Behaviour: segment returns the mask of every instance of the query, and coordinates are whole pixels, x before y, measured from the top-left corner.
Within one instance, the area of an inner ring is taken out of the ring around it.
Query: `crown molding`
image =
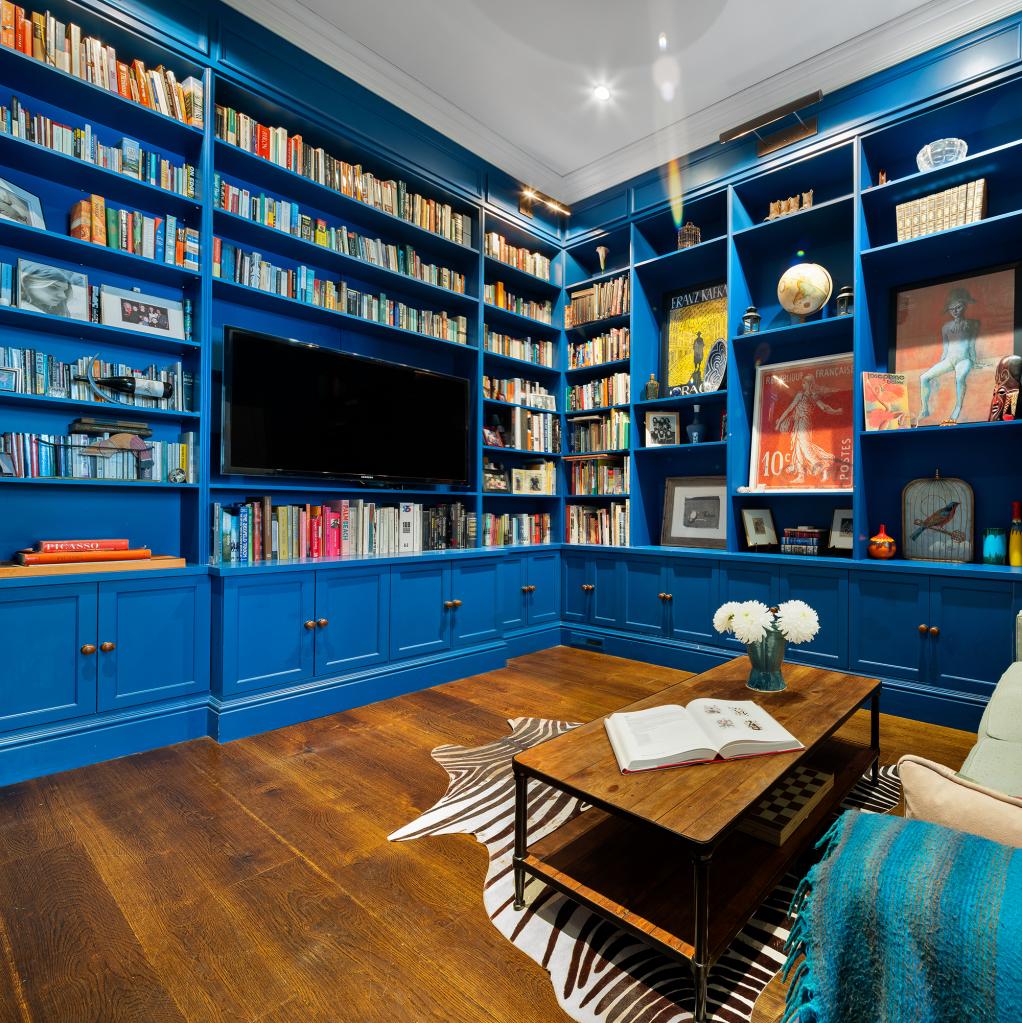
[[[511,143],[482,122],[298,2],[284,6],[277,0],[227,0],[229,5],[517,179],[571,204],[717,141],[722,129],[748,120],[811,89],[820,89],[827,94],[1020,10],[1018,0],[934,0],[713,104],[563,176],[532,154]]]

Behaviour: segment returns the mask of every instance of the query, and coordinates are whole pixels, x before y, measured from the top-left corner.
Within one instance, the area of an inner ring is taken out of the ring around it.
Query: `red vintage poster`
[[[851,489],[853,484],[853,358],[848,354],[759,367],[757,371],[749,486],[754,490],[838,491]]]

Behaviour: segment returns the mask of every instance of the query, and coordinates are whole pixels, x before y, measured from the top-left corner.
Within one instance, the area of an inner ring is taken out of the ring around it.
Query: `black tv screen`
[[[366,480],[468,484],[469,417],[469,383],[467,379],[338,352],[330,349],[228,326],[224,343],[224,405],[222,471],[226,474],[323,476]]]

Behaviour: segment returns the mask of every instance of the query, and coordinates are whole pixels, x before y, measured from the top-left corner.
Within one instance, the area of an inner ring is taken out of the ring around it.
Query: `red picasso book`
[[[127,550],[42,553],[23,551],[17,553],[16,560],[19,564],[27,566],[56,564],[138,560],[146,560],[151,558],[151,551],[147,549],[129,549]]]
[[[46,541],[39,541],[36,546],[36,552],[41,553],[85,552],[102,551],[124,551],[129,549],[129,540],[125,538],[116,538],[114,539],[93,539]]]

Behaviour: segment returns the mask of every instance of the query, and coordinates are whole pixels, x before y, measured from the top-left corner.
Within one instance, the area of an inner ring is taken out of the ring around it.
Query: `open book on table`
[[[637,711],[611,714],[605,720],[605,726],[613,749],[622,772],[627,773],[681,765],[756,756],[804,749],[803,744],[754,702],[700,698],[692,701],[685,707],[674,705],[659,706]]]

